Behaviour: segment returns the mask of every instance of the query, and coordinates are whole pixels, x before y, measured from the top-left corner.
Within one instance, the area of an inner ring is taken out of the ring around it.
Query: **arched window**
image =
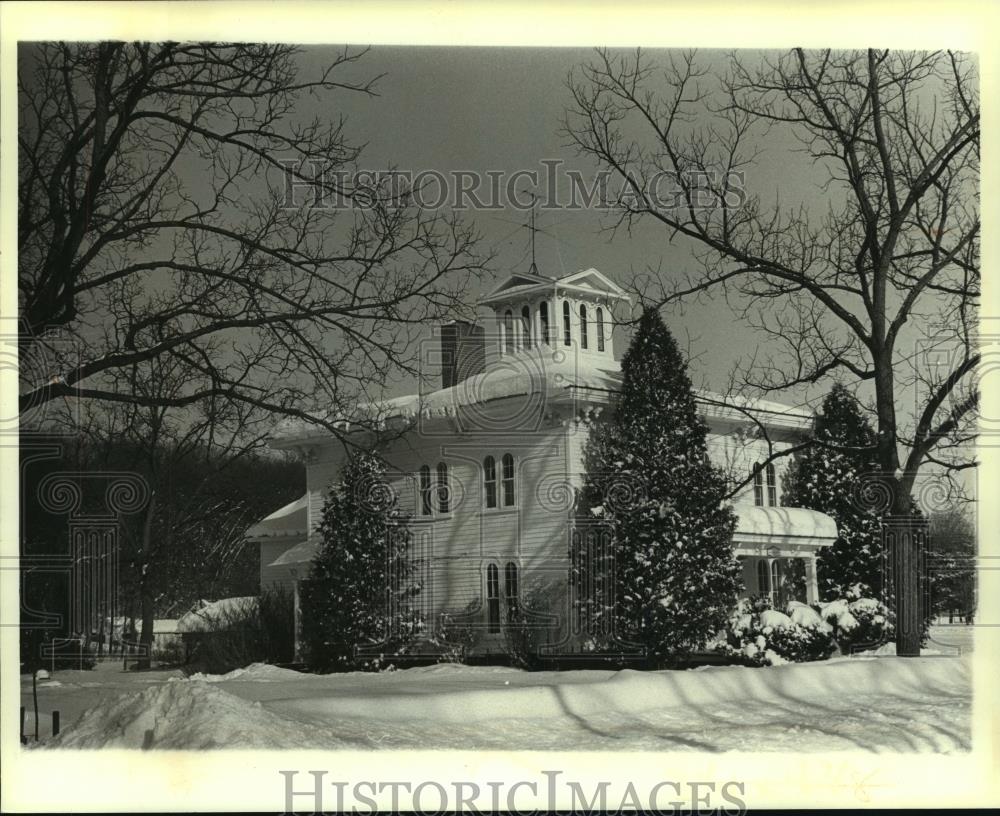
[[[513,313],[509,308],[505,313],[504,320],[504,349],[505,353],[510,353],[514,347],[514,330]]]
[[[776,477],[775,468],[773,463],[769,463],[766,467],[767,500],[769,506],[778,506],[776,487]]]
[[[759,595],[769,595],[771,591],[770,580],[770,575],[767,560],[759,559],[756,564],[757,580],[757,590]]]
[[[580,331],[581,349],[588,349],[588,335],[587,314],[586,305],[581,304],[579,309],[580,323]]]
[[[500,610],[499,571],[496,564],[490,563],[487,567],[487,589],[486,593],[487,599],[488,631],[491,633],[500,633]]]
[[[493,456],[487,456],[484,460],[483,464],[484,474],[484,488],[486,508],[497,508],[497,478],[496,463]]]
[[[505,589],[506,611],[508,620],[512,618],[516,613],[518,608],[519,595],[517,565],[511,561],[505,565]]]
[[[521,312],[521,317],[523,325],[523,347],[526,349],[530,349],[532,345],[531,318],[530,308],[527,306],[523,306]]]
[[[754,498],[754,502],[756,506],[764,506],[764,492],[762,466],[759,463],[754,466],[753,480]]]
[[[446,463],[442,462],[437,465],[437,482],[438,508],[440,513],[445,514],[450,513],[450,501],[448,475],[448,469]]]
[[[425,516],[432,516],[431,476],[430,466],[425,465],[420,468],[419,474],[419,478],[421,505],[421,514]]]
[[[571,311],[569,301],[563,301],[563,333],[564,345],[570,346],[572,342],[571,329]]]
[[[550,344],[551,342],[549,320],[549,313],[547,301],[543,301],[539,306],[539,312],[541,327],[541,335],[540,342],[546,344]]]
[[[503,503],[505,507],[514,506],[515,502],[514,458],[509,452],[502,457],[502,477]]]
[[[598,307],[596,311],[597,343],[598,351],[602,352],[605,351],[605,329],[603,308]]]

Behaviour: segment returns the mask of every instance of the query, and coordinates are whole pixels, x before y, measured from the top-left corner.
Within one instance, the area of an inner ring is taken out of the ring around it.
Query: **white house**
[[[380,424],[401,431],[385,453],[402,506],[413,514],[414,556],[423,587],[418,599],[425,619],[432,623],[447,615],[462,617],[481,629],[480,650],[499,648],[506,608],[535,576],[567,576],[567,555],[574,530],[573,491],[582,484],[582,450],[590,422],[600,422],[620,385],[620,369],[615,357],[612,312],[629,298],[617,285],[593,268],[555,279],[535,274],[513,274],[480,303],[494,313],[486,328],[456,322],[442,328],[435,350],[441,370],[440,388],[391,400],[377,407]],[[832,518],[810,510],[780,506],[782,468],[766,466],[733,502],[738,515],[735,544],[748,594],[769,593],[784,600],[791,591],[785,579],[792,567],[805,576],[805,601],[817,600],[815,553],[837,537]],[[247,533],[261,548],[261,584],[282,584],[292,589],[307,572],[318,543],[309,534],[318,522],[327,486],[337,477],[345,456],[343,444],[310,424],[288,421],[276,430],[271,444],[300,453],[307,469],[307,495],[264,518]],[[766,456],[768,442],[748,431],[763,427],[773,448],[788,447],[810,430],[812,416],[776,402],[759,402],[735,405],[707,392],[698,398],[709,428],[709,456],[733,473],[750,474]]]

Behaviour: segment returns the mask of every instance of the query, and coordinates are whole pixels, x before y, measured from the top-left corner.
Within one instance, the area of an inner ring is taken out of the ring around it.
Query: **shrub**
[[[509,612],[504,628],[504,637],[507,656],[512,665],[531,670],[539,669],[544,661],[544,648],[555,644],[560,638],[560,624],[563,620],[566,597],[566,586],[554,582],[534,584],[523,596],[520,603]]]
[[[742,599],[731,617],[725,635],[725,643],[720,649],[735,661],[752,666],[772,666],[792,662],[803,662],[827,659],[836,649],[831,627],[806,605],[793,602],[788,606],[788,614],[772,609],[767,599]]]
[[[860,597],[858,590],[848,591],[847,597],[838,599],[822,605],[819,609],[822,619],[831,627],[841,653],[848,654],[875,648],[891,640],[894,635],[894,615],[883,602],[869,597]]]
[[[462,663],[468,652],[478,644],[481,632],[473,622],[481,604],[481,599],[477,597],[468,603],[460,614],[444,613],[441,618],[440,626],[430,641],[435,646],[441,649],[438,659],[439,662]]]
[[[159,664],[175,666],[185,663],[185,649],[182,637],[173,637],[159,645],[154,644],[152,652],[152,659]]]
[[[220,674],[255,663],[285,663],[294,660],[294,616],[293,597],[289,590],[277,586],[263,589],[256,602],[243,604],[225,610],[206,624],[204,631],[188,632],[182,635],[190,671]]]

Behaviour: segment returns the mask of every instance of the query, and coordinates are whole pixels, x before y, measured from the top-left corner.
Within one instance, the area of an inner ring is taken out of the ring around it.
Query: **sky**
[[[565,82],[570,71],[594,57],[592,49],[376,47],[344,75],[358,79],[384,74],[377,84],[378,97],[341,94],[338,109],[328,113],[347,117],[347,135],[366,144],[360,164],[373,170],[391,165],[417,173],[421,171],[544,171],[543,161],[558,159],[590,180],[596,167],[589,159],[578,157],[560,130],[562,116],[571,99]],[[651,224],[611,234],[607,215],[596,209],[539,211],[537,219],[536,262],[541,274],[557,276],[593,266],[626,287],[634,274],[652,266],[668,276],[692,267],[691,244],[682,238],[672,242],[664,227]],[[759,338],[734,322],[729,307],[716,297],[700,304],[688,304],[665,315],[680,344],[693,357],[692,376],[696,384],[716,389],[723,388],[740,350],[749,351]],[[512,207],[499,211],[479,211],[468,214],[497,253],[495,278],[483,281],[479,291],[488,291],[511,272],[527,270],[531,260],[527,213]],[[776,139],[768,145],[747,182],[751,188],[772,195],[781,188],[784,201],[801,194],[816,204],[823,198],[805,160],[792,153],[793,143]],[[301,58],[304,73],[318,71],[331,58],[330,48],[310,47]],[[699,58],[707,65],[722,61],[722,52],[702,52]],[[618,355],[625,344],[616,336]]]

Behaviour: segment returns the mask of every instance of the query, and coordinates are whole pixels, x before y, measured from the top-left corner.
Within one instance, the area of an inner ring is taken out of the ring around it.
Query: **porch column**
[[[816,561],[815,556],[808,556],[803,559],[804,560],[806,583],[806,602],[811,605],[819,601]]]

